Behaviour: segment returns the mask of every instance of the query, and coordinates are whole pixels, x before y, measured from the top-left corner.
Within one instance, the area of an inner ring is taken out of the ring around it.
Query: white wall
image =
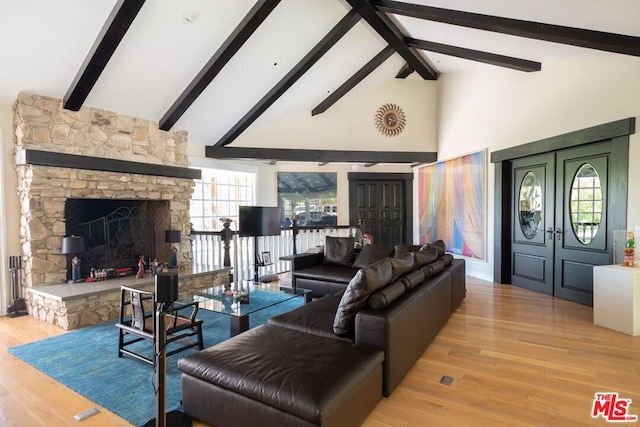
[[[0,292],[0,315],[4,315],[8,304],[10,303],[11,291],[7,259],[8,255],[20,255],[19,234],[19,209],[17,191],[17,176],[13,167],[13,112],[11,104],[0,105],[0,155],[3,159],[0,163],[0,187],[2,191],[0,198],[0,274],[1,281]]]
[[[640,118],[640,58],[612,55],[606,60],[589,60],[565,62],[544,63],[541,73],[524,73],[497,68],[471,73],[457,73],[440,76],[439,82],[439,112],[438,155],[442,160],[488,147],[490,152],[630,117]],[[489,280],[493,279],[493,242],[494,164],[488,163],[488,205],[487,216],[488,256],[486,261],[468,260],[467,269],[469,274]],[[629,200],[627,216],[629,228],[640,224],[640,201],[634,195],[636,183],[640,181],[640,133],[630,137]]]
[[[437,130],[436,125],[437,109],[437,82],[412,78],[407,79],[391,79],[373,90],[345,96],[324,113],[312,117],[308,110],[276,121],[264,123],[251,127],[240,136],[229,146],[283,148],[306,148],[334,150],[403,151],[437,151]],[[402,109],[406,117],[406,125],[400,136],[388,137],[380,134],[374,124],[375,113],[383,104],[394,103]]]

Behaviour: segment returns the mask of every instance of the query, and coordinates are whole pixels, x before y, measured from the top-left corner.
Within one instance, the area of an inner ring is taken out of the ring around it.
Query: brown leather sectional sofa
[[[182,373],[183,411],[214,426],[239,425],[318,425],[345,426],[360,425],[383,396],[389,396],[402,380],[465,297],[465,261],[444,253],[444,248],[435,243],[418,251],[401,253],[397,250],[397,256],[384,257],[363,268],[357,269],[342,293],[335,295],[329,293],[297,309],[271,318],[268,324],[251,330],[222,343],[181,359],[178,366]]]

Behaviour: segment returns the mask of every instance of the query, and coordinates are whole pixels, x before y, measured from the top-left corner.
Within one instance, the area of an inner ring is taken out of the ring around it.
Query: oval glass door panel
[[[578,240],[583,244],[587,245],[595,238],[598,232],[602,218],[603,204],[603,198],[601,185],[599,176],[595,168],[589,163],[584,163],[578,170],[573,180],[571,189],[570,208],[570,215],[573,232]]]
[[[540,181],[534,172],[529,171],[524,177],[520,186],[519,197],[519,217],[521,230],[527,239],[533,239],[541,228],[543,204],[542,197],[542,189]]]

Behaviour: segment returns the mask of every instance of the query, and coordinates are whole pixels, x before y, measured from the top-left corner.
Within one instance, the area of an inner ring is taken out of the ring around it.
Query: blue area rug
[[[118,331],[114,321],[77,330],[58,336],[15,347],[9,349],[9,353],[31,365],[73,390],[137,426],[142,425],[155,416],[155,376],[153,366],[129,357],[117,358]],[[200,309],[197,316],[204,321],[203,328],[204,344],[206,348],[229,338],[230,330],[229,317],[206,310]],[[167,412],[181,409],[180,373],[177,368],[177,360],[198,350],[194,348],[176,354],[167,358]],[[295,298],[250,315],[250,328],[266,323],[269,317],[294,309],[303,303],[303,298]],[[154,354],[151,342],[138,343],[149,351],[149,355]]]

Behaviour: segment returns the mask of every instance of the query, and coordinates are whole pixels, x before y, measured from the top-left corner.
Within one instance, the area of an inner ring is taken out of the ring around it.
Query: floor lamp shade
[[[179,243],[182,241],[181,232],[180,230],[166,230],[165,237],[165,242],[168,243]]]
[[[85,242],[83,237],[79,236],[71,236],[67,237],[63,237],[62,243],[61,254],[77,254],[85,251]]]

